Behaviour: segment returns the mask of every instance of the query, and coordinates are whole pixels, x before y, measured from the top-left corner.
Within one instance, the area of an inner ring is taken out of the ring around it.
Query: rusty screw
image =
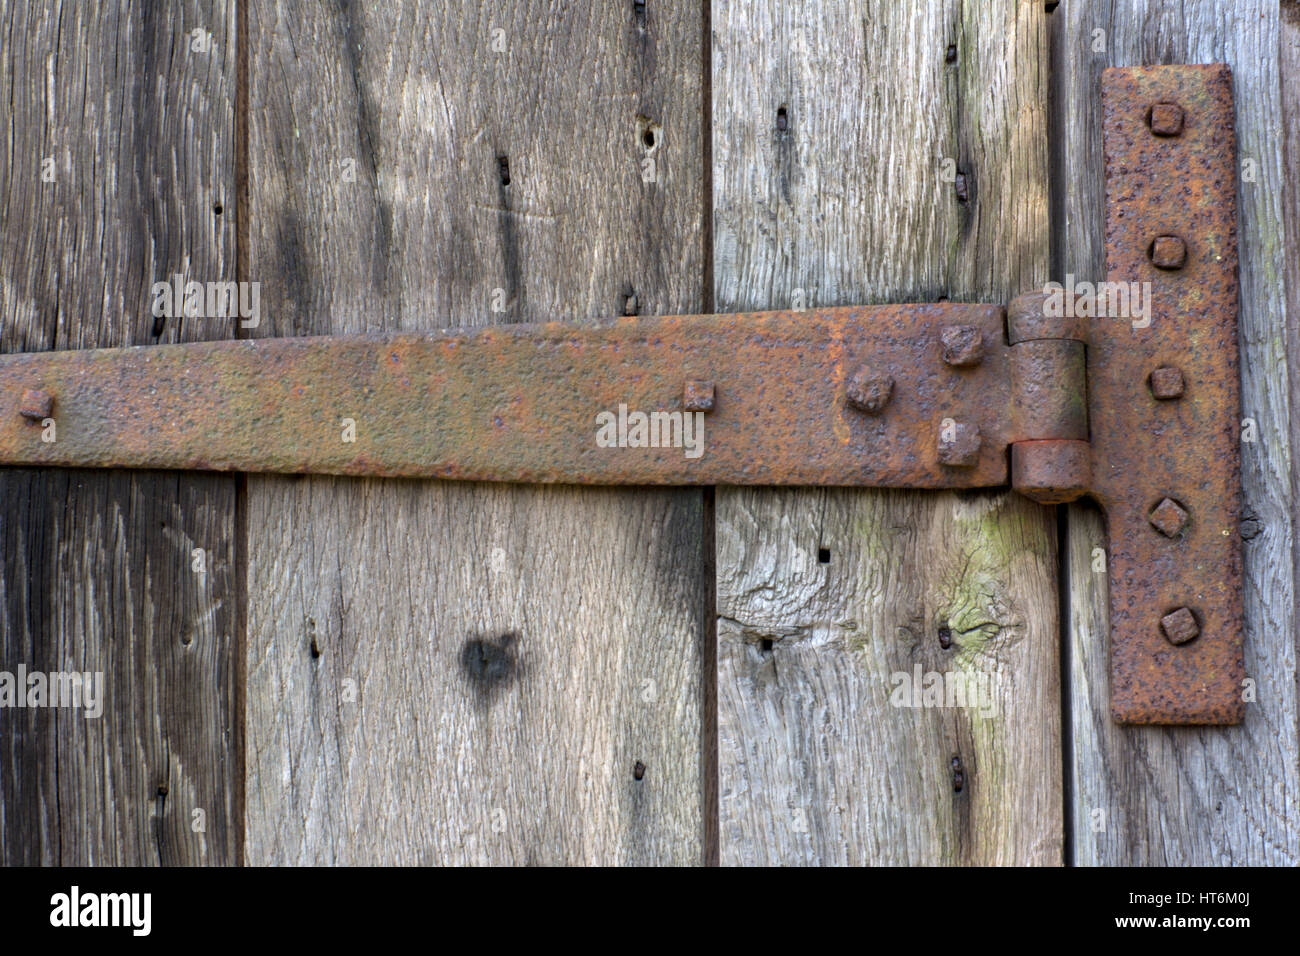
[[[707,412],[713,410],[715,403],[715,386],[712,381],[688,380],[684,383],[683,406],[686,411],[694,411]]]
[[[1183,374],[1179,368],[1171,366],[1161,366],[1152,371],[1149,382],[1150,388],[1154,397],[1159,400],[1169,400],[1181,398],[1185,387]]]
[[[1170,613],[1165,615],[1161,619],[1161,628],[1167,640],[1173,645],[1183,645],[1195,639],[1200,633],[1198,624],[1195,615],[1187,607],[1181,607]]]
[[[31,422],[38,423],[51,416],[54,402],[53,396],[43,390],[33,389],[28,389],[23,392],[19,408],[20,415]]]
[[[847,387],[847,399],[849,403],[860,410],[872,415],[878,415],[890,401],[894,385],[894,379],[887,375],[877,375],[870,367],[861,367],[851,378]]]
[[[949,423],[941,427],[938,448],[938,457],[941,464],[956,467],[970,467],[975,465],[978,461],[981,444],[981,438],[978,425],[966,423]]]
[[[982,361],[983,355],[982,335],[980,329],[974,326],[945,326],[941,333],[941,341],[943,348],[943,359],[946,364],[958,367],[966,367],[978,365]]]
[[[1149,515],[1149,521],[1160,533],[1170,538],[1176,537],[1184,528],[1189,518],[1187,511],[1171,499],[1166,497],[1155,507]]]
[[[1187,252],[1185,242],[1178,236],[1157,236],[1151,248],[1151,260],[1156,267],[1168,270],[1174,270],[1181,269],[1185,263]]]
[[[1184,121],[1184,112],[1177,104],[1167,103],[1157,103],[1152,107],[1150,115],[1150,126],[1152,133],[1158,136],[1171,137],[1180,135],[1183,129]]]

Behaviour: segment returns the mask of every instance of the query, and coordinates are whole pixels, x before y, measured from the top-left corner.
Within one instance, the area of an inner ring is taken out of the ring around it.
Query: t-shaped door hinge
[[[946,303],[740,314],[617,319],[600,323],[519,325],[415,334],[249,340],[0,356],[0,462],[4,464],[219,470],[610,484],[738,484],[969,488],[1007,486],[1047,504],[1092,495],[1108,518],[1113,717],[1125,723],[1228,724],[1241,720],[1243,667],[1239,500],[1235,152],[1230,74],[1225,66],[1167,66],[1106,71],[1102,82],[1107,272],[1104,282],[1046,289],[1002,306]]]

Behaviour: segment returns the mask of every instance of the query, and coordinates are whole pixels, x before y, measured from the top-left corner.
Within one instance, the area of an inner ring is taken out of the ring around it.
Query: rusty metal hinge
[[[706,316],[622,318],[594,324],[519,325],[433,333],[257,340],[0,356],[0,462],[4,464],[218,470],[609,484],[733,484],[972,488],[1005,486],[1049,504],[1092,495],[1108,518],[1113,717],[1129,723],[1235,723],[1243,716],[1236,315],[1235,156],[1230,75],[1225,66],[1110,69],[1103,75],[1107,282],[1021,296],[1008,306],[942,303]]]

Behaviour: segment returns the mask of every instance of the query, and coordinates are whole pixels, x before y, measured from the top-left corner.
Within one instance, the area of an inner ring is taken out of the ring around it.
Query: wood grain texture
[[[1227,62],[1233,70],[1239,157],[1240,337],[1244,415],[1257,422],[1258,441],[1242,443],[1247,672],[1256,688],[1244,725],[1233,728],[1129,728],[1114,726],[1108,715],[1108,606],[1105,574],[1093,571],[1093,549],[1106,544],[1099,513],[1083,505],[1069,508],[1066,574],[1070,593],[1069,712],[1072,861],[1082,865],[1251,865],[1296,863],[1300,856],[1300,768],[1298,764],[1290,405],[1283,293],[1283,176],[1278,63],[1278,3],[1265,1],[1195,0],[1176,5],[1131,0],[1103,5],[1064,0],[1053,15],[1056,137],[1060,145],[1053,177],[1058,196],[1056,270],[1083,281],[1104,275],[1103,172],[1100,136],[1099,76],[1104,67],[1142,64]]]
[[[1054,511],[1010,495],[719,489],[717,500],[719,644],[720,837],[722,863],[1061,863],[1063,851]],[[713,4],[713,172],[715,188],[715,287],[719,310],[946,299],[1003,302],[1046,281],[1048,267],[1046,83],[1047,25],[1041,3],[880,4],[863,1],[792,8],[773,0]],[[921,671],[987,676],[995,712],[891,706],[892,674]]]
[[[705,804],[701,719],[707,595],[703,492],[499,487],[433,482],[249,479],[248,862],[523,863],[688,863],[702,860]],[[252,278],[262,278],[271,321],[259,333],[283,335],[603,316],[700,311],[704,289],[700,12],[693,4],[530,4],[492,8],[473,3],[380,5],[257,2],[250,8]]]
[[[1280,7],[1279,40],[1279,68],[1282,98],[1283,162],[1283,181],[1292,184],[1300,164],[1300,0],[1282,0]],[[1300,369],[1300,190],[1283,187],[1282,192],[1283,225],[1285,236],[1284,265],[1284,281],[1286,300],[1287,363],[1290,408],[1300,407],[1300,375],[1290,370]],[[1292,546],[1293,568],[1300,581],[1300,542],[1295,532],[1296,503],[1300,498],[1300,470],[1293,466],[1290,473],[1291,483]],[[1300,448],[1300,415],[1290,417],[1290,449]],[[1300,631],[1295,636],[1297,654],[1300,658]]]
[[[99,719],[68,710],[0,710],[0,864],[122,865],[229,863],[238,861],[242,765],[234,579],[234,478],[167,474],[8,470],[0,475],[0,670],[103,672],[106,691]],[[9,131],[8,149],[0,152],[0,350],[21,351],[193,340],[231,335],[230,321],[171,322],[155,336],[149,287],[177,272],[197,281],[233,280],[233,182],[234,5],[208,0],[151,5],[125,1],[101,6],[43,3],[0,6],[0,89]],[[194,29],[213,39],[204,53],[189,48]],[[193,549],[204,550],[206,572],[192,571]]]

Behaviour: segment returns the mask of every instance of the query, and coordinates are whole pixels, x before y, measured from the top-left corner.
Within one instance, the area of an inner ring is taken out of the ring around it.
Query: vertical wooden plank
[[[723,863],[1060,863],[1063,838],[1059,726],[1058,625],[1054,511],[1007,494],[719,489],[717,500],[719,643],[720,838]],[[1042,4],[1001,1],[882,5],[866,0],[792,8],[776,0],[720,0],[713,4],[713,133],[716,289],[719,310],[940,299],[1003,302],[1046,281],[1048,264],[1046,88],[1047,28]],[[958,675],[984,681],[985,708],[909,707],[893,692],[918,671],[950,684]]]
[[[1300,168],[1300,0],[1283,0],[1280,5],[1280,30],[1279,69],[1282,95],[1283,169],[1293,171]],[[1284,261],[1284,281],[1286,300],[1287,358],[1290,408],[1300,407],[1300,375],[1290,374],[1290,368],[1300,368],[1300,192],[1293,188],[1283,188],[1282,195],[1285,240]],[[1293,466],[1291,472],[1292,555],[1300,555],[1300,542],[1295,539],[1295,504],[1300,498],[1300,472]],[[1290,422],[1290,448],[1300,447],[1300,418],[1292,416]],[[1295,637],[1297,653],[1300,657],[1300,632]],[[1300,579],[1300,559],[1293,564]]]
[[[704,495],[698,490],[613,491],[440,483],[250,478],[247,855],[250,862],[519,863],[684,863],[701,861],[704,829],[701,728],[705,612]],[[704,295],[700,13],[689,3],[482,6],[466,2],[330,6],[266,0],[250,7],[252,274],[265,282],[270,334],[317,333],[698,310]]]
[[[234,576],[235,478],[169,474],[6,470],[0,473],[0,670],[102,672],[101,717],[74,710],[0,708],[0,864],[116,865],[237,863],[242,769]],[[124,0],[104,6],[50,3],[7,4],[0,8],[0,91],[10,130],[9,148],[0,153],[0,225],[3,284],[0,288],[0,349],[14,351],[140,344],[231,336],[231,320],[171,321],[156,335],[150,286],[179,272],[188,280],[221,281],[234,279],[234,6],[219,0],[194,0],[150,6]],[[204,551],[204,572],[193,571],[194,549]]]
[[[1066,572],[1070,593],[1069,720],[1073,862],[1085,865],[1254,865],[1294,863],[1300,858],[1297,740],[1290,408],[1283,292],[1283,165],[1279,131],[1278,4],[1267,0],[1192,0],[1177,6],[1137,0],[1101,5],[1064,0],[1054,13],[1055,106],[1059,148],[1054,179],[1061,198],[1057,270],[1090,281],[1104,276],[1103,173],[1100,133],[1099,76],[1104,67],[1142,64],[1227,62],[1233,70],[1239,159],[1240,337],[1244,415],[1255,422],[1255,433],[1242,439],[1247,674],[1255,686],[1244,724],[1234,728],[1126,728],[1113,725],[1108,716],[1108,606],[1105,574],[1094,570],[1095,550],[1106,543],[1100,515],[1087,507],[1069,508]]]

